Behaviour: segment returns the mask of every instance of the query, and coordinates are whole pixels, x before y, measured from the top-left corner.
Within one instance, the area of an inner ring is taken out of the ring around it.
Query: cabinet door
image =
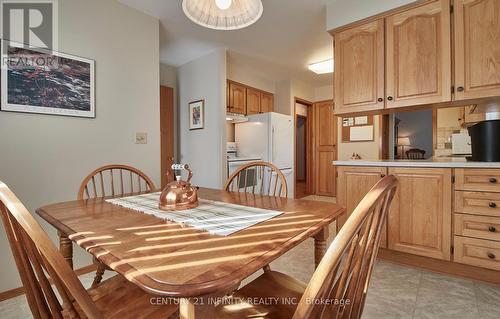
[[[381,167],[338,167],[337,200],[340,205],[346,208],[346,213],[340,216],[337,222],[337,228],[338,230],[344,225],[348,218],[359,203],[372,187],[382,178],[386,175],[388,169]],[[386,235],[387,233],[385,227],[382,236],[381,247],[386,247]]]
[[[451,233],[452,174],[451,169],[441,169],[437,168],[427,169],[401,168],[389,168],[389,174],[395,175],[400,182],[389,214],[388,225],[388,247],[393,250],[450,261]]]
[[[233,82],[229,82],[229,108],[230,112],[241,114],[246,114],[246,88],[242,85]]]
[[[485,97],[500,96],[500,1],[496,0],[454,0],[455,56],[455,99],[460,100]]]
[[[451,40],[450,11],[449,0],[439,0],[391,16],[386,19],[386,107],[391,108],[451,101]]]
[[[335,70],[334,74],[335,86],[335,114],[384,109],[384,20],[381,19],[355,28],[340,32],[334,35],[335,41],[334,55],[335,55]]]
[[[263,92],[261,92],[261,113],[263,113],[272,112],[273,110],[274,95],[269,93]]]
[[[316,195],[335,197],[336,189],[336,176],[335,167],[331,164],[336,158],[336,123],[337,119],[334,114],[332,101],[318,103],[313,106],[315,109],[316,120],[314,139],[316,142],[316,157],[317,161],[315,177],[316,175]]]
[[[250,115],[255,114],[259,114],[261,111],[261,104],[260,91],[259,91],[255,89],[248,88],[246,89],[247,109],[247,114]]]

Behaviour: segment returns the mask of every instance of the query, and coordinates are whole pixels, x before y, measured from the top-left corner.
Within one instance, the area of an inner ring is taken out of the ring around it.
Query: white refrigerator
[[[293,175],[294,155],[293,118],[290,116],[272,112],[261,114],[248,116],[248,122],[235,124],[235,141],[237,145],[237,152],[239,157],[260,157],[264,161],[272,163],[280,169],[286,178],[288,190],[288,197],[293,198],[294,194],[294,173]]]

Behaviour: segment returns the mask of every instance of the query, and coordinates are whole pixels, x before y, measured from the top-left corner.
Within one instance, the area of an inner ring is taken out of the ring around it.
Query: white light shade
[[[224,10],[228,9],[231,5],[232,4],[232,0],[215,0],[216,4],[219,9]]]
[[[333,73],[334,69],[334,63],[333,59],[329,59],[321,62],[311,64],[308,66],[309,70],[310,70],[318,74],[320,74]]]
[[[399,146],[408,146],[412,145],[410,143],[410,138],[408,137],[398,137],[397,144]]]
[[[263,6],[261,0],[183,0],[182,7],[185,14],[189,19],[198,24],[205,27],[218,30],[234,30],[243,28],[249,26],[257,21],[262,16],[263,10]]]

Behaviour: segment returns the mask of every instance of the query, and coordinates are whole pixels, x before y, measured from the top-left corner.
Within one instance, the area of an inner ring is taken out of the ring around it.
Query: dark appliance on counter
[[[500,162],[500,120],[489,120],[487,121],[480,122],[468,128],[468,131],[471,138],[472,156],[467,158],[468,160],[486,162]]]

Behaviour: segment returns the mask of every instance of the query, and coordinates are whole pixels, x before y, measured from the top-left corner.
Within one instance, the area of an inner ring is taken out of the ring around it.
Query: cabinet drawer
[[[460,213],[465,213],[469,214],[489,216],[500,217],[500,194],[496,193],[480,192],[471,192],[455,191],[455,212]]]
[[[455,172],[456,181],[455,182],[455,189],[458,190],[481,191],[496,192],[500,192],[500,169],[456,169]]]
[[[460,236],[471,237],[490,240],[500,241],[500,218],[471,215],[459,214],[454,214],[454,234]]]
[[[497,270],[500,270],[500,243],[498,242],[486,240],[469,238],[458,236],[454,236],[454,261],[460,263]]]

